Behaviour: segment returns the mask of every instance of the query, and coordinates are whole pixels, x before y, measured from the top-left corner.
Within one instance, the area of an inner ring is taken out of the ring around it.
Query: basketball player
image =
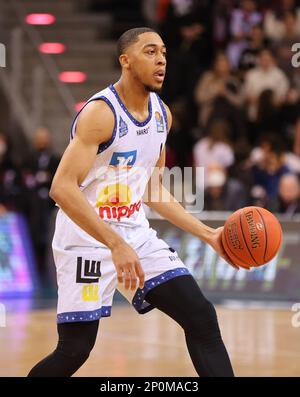
[[[72,127],[70,143],[63,156],[52,184],[50,195],[60,207],[57,217],[53,245],[58,284],[58,344],[54,352],[40,362],[30,371],[29,376],[72,376],[88,358],[96,339],[100,317],[110,316],[114,291],[118,288],[140,314],[156,308],[167,314],[183,328],[189,353],[197,373],[201,376],[234,376],[228,355],[222,340],[214,307],[203,295],[196,282],[178,256],[175,250],[156,236],[156,232],[150,228],[141,203],[151,181],[149,170],[153,167],[163,168],[165,161],[165,144],[172,120],[170,111],[157,94],[162,87],[166,70],[166,48],[160,36],[150,28],[136,28],[125,32],[118,41],[119,60],[122,68],[122,74],[119,81],[91,97],[76,117]],[[213,229],[205,225],[191,215],[175,200],[152,200],[149,194],[144,203],[175,225],[209,244],[229,262],[221,244],[221,228]],[[159,179],[157,184],[151,187],[155,192],[164,190]]]

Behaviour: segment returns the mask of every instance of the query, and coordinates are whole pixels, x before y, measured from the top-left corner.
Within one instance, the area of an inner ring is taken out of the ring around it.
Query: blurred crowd
[[[159,27],[168,48],[168,76],[163,93],[173,112],[175,121],[168,145],[170,165],[205,167],[205,209],[233,211],[245,205],[258,205],[289,216],[300,212],[300,88],[299,84],[300,68],[292,65],[292,45],[300,42],[300,7],[295,0],[262,1],[248,0],[234,1],[230,0],[208,1],[171,0],[157,2],[165,7],[161,13]]]
[[[127,29],[138,26],[150,26],[160,32],[167,47],[168,68],[162,96],[170,107],[173,115],[173,126],[167,142],[167,167],[205,167],[205,210],[233,211],[246,205],[258,205],[290,217],[300,212],[300,67],[293,66],[292,57],[296,54],[292,50],[293,44],[300,43],[300,4],[295,0],[214,0],[122,0],[96,1],[89,2],[91,10],[112,12],[115,20],[112,38],[116,38]],[[40,128],[34,133],[29,158],[16,166],[10,154],[10,143],[6,134],[0,133],[0,211],[14,210],[22,213],[27,217],[41,274],[49,240],[49,221],[54,205],[48,195],[51,182],[59,161],[51,149],[51,133],[44,128]]]
[[[125,29],[145,24],[158,30],[167,46],[168,58],[167,74],[162,96],[170,107],[173,115],[173,127],[168,139],[167,152],[167,166],[192,166],[205,167],[205,209],[232,211],[245,205],[258,205],[291,216],[300,211],[300,67],[292,63],[292,59],[296,52],[292,50],[293,45],[300,42],[300,2],[293,0],[146,0],[135,4],[136,19],[128,18],[129,2],[124,1],[124,10],[120,9],[116,19],[116,37],[120,34],[119,27]]]
[[[26,218],[33,245],[38,270],[41,281],[46,283],[48,278],[47,269],[45,265],[47,261],[46,257],[51,236],[49,236],[52,211],[54,209],[55,203],[50,199],[49,194],[51,183],[59,162],[59,158],[54,154],[51,148],[51,134],[47,129],[42,127],[37,129],[33,135],[32,141],[29,148],[24,148],[24,152],[28,153],[22,161],[15,161],[12,151],[12,147],[9,138],[6,134],[0,132],[0,215],[10,211],[14,211],[23,214]]]

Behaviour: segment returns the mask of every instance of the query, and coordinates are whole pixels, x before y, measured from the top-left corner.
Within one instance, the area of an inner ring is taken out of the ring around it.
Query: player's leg
[[[57,319],[58,323],[58,344],[54,352],[41,361],[30,371],[29,376],[56,376],[67,377],[75,373],[87,359],[95,343],[100,318],[109,316],[114,292],[117,283],[114,266],[111,260],[110,250],[101,248],[86,249],[82,253],[82,247],[73,247],[67,250],[57,246],[58,238],[55,244],[54,256],[57,269],[58,291]]]
[[[195,280],[191,275],[186,275],[174,278],[150,290],[145,297],[146,301],[174,319],[184,330],[188,349],[193,363],[197,373],[201,376],[213,377],[211,376],[230,377],[234,375],[230,360],[222,339],[214,306],[205,298]]]
[[[37,364],[32,368],[28,375],[30,377],[68,377],[74,374],[84,363],[87,359],[95,343],[99,324],[99,320],[94,321],[57,324],[59,338],[57,346],[53,353],[52,353]]]

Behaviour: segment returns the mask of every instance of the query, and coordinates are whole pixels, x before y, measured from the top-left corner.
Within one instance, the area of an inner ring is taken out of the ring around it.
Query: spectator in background
[[[262,22],[262,17],[261,13],[257,10],[257,6],[256,1],[252,0],[241,0],[238,8],[234,9],[231,14],[230,23],[230,32],[232,37],[230,41],[227,49],[227,53],[230,61],[231,66],[235,69],[238,67],[238,63],[242,52],[247,46],[247,41],[249,33],[250,34],[252,27]]]
[[[294,68],[293,77],[292,83],[293,85],[289,92],[287,99],[288,101],[284,106],[284,110],[288,110],[286,115],[284,113],[284,118],[289,121],[290,125],[292,125],[293,143],[293,150],[294,154],[300,157],[300,67]]]
[[[258,66],[258,58],[259,52],[269,44],[265,36],[263,28],[261,24],[253,26],[250,31],[247,40],[247,44],[244,50],[243,50],[239,59],[238,68],[243,79],[245,72]]]
[[[280,106],[286,98],[289,87],[289,82],[284,72],[277,67],[274,57],[270,50],[265,48],[259,54],[259,61],[257,67],[247,72],[245,78],[244,95],[246,103],[248,106],[248,117],[252,122],[257,120],[259,98],[263,91],[268,90],[272,90],[274,94],[273,102],[274,106]]]
[[[169,104],[172,114],[172,130],[168,137],[166,147],[167,152],[166,159],[166,166],[170,168],[174,166],[178,166],[181,168],[188,167],[192,167],[193,163],[192,156],[192,148],[196,139],[193,136],[191,131],[188,126],[186,110],[185,104],[180,101]]]
[[[206,72],[199,81],[196,87],[195,94],[196,103],[199,105],[199,111],[198,122],[201,127],[206,127],[210,118],[214,117],[217,118],[237,118],[237,109],[241,101],[240,84],[238,79],[232,75],[229,61],[224,53],[219,53],[216,57],[214,62],[213,69]]]
[[[270,89],[265,89],[259,96],[257,102],[257,114],[255,122],[253,124],[250,138],[251,142],[256,143],[260,136],[262,132],[267,131],[274,131],[274,135],[275,134],[279,135],[282,130],[282,126],[284,121],[281,117],[281,103],[277,103],[274,91]]]
[[[230,143],[229,136],[229,128],[228,123],[224,120],[216,120],[211,123],[208,136],[201,139],[194,145],[193,151],[194,165],[197,167],[202,167],[207,168],[213,163],[217,163],[226,168],[230,167],[234,161],[234,154]]]
[[[284,21],[284,17],[287,12],[291,12],[295,14],[296,26],[296,31],[299,36],[300,32],[300,10],[297,6],[295,0],[279,0],[279,6],[277,7],[272,6],[272,8],[266,12],[264,19],[264,29],[267,37],[272,40],[275,41],[281,40],[284,36],[286,32],[286,26]]]
[[[278,146],[282,147],[282,141],[274,132],[270,131],[265,133],[260,136],[258,143],[251,151],[249,158],[249,159],[251,166],[254,165],[259,166],[257,167],[262,167],[265,161],[267,154],[271,151],[273,147],[277,147]]]
[[[250,164],[259,166],[263,164],[265,160],[265,156],[271,151],[273,145],[277,144],[279,138],[273,133],[267,133],[269,134],[264,134],[260,137],[259,146],[255,147],[252,151],[250,155]],[[289,168],[292,173],[300,174],[300,157],[294,153],[290,151],[284,151],[283,160],[283,164]],[[286,141],[284,145],[286,147]]]
[[[145,26],[143,11],[143,2],[140,0],[109,0],[110,6],[113,14],[112,27],[112,34],[115,39],[121,35],[125,31],[129,29],[134,28],[139,24],[141,26]],[[101,8],[103,2],[106,3],[106,0],[96,0],[95,2],[97,7]]]
[[[195,83],[200,75],[210,64],[213,52],[212,39],[212,2],[208,0],[170,0],[164,21],[161,24],[161,33],[168,50],[168,71],[164,85],[163,93],[166,100],[171,101],[177,100],[183,97],[190,99],[193,97]]]
[[[162,16],[162,12],[164,13],[166,8],[167,8],[169,1],[169,0],[166,1],[164,0],[162,5],[160,0],[143,0],[141,5],[142,9],[142,13],[147,26],[153,28],[154,30],[158,30],[159,26],[160,19]],[[160,9],[163,7],[163,10]]]
[[[255,199],[269,200],[273,200],[277,197],[280,178],[285,174],[290,173],[290,169],[284,164],[285,152],[283,144],[280,140],[274,138],[272,142],[267,142],[263,143],[263,154],[252,168],[253,178],[253,184],[252,195]]]
[[[284,138],[288,146],[289,151],[288,155],[290,159],[293,159],[293,164],[299,163],[300,159],[300,92],[299,87],[292,86],[289,90],[287,96],[286,101],[283,105],[281,111],[281,119],[284,123]],[[299,172],[297,165],[297,169],[293,172]],[[293,170],[294,166],[290,169]],[[297,69],[295,72],[298,73]]]
[[[296,15],[292,12],[286,12],[283,18],[284,27],[285,27],[283,36],[273,44],[276,52],[278,61],[278,65],[285,73],[288,77],[291,82],[293,80],[293,76],[295,69],[293,66],[291,61],[294,54],[292,51],[292,47],[294,43],[300,43],[300,32],[298,31]]]
[[[7,210],[12,211],[23,211],[22,186],[20,171],[15,165],[12,160],[10,154],[10,146],[6,135],[0,132],[0,201],[1,213]]]
[[[229,24],[231,12],[234,6],[235,0],[219,0],[214,2],[213,23],[213,36],[214,44],[219,48],[225,49],[227,45],[228,40],[229,36]]]
[[[287,216],[292,216],[295,214],[300,213],[300,187],[299,178],[294,174],[289,173],[284,175],[280,178],[278,195],[274,201],[270,203],[268,207],[271,211],[276,212],[283,214]]]
[[[249,203],[245,188],[238,180],[229,177],[225,168],[219,164],[211,164],[206,171],[206,177],[207,185],[205,189],[204,200],[204,210],[211,211],[234,211],[245,206]]]
[[[295,136],[293,148],[293,151],[295,155],[300,157],[300,117],[299,117],[296,123],[295,128]]]
[[[42,127],[37,129],[33,137],[33,146],[31,155],[27,162],[24,176],[29,202],[29,224],[33,240],[33,244],[35,249],[37,262],[42,282],[46,282],[47,273],[46,275],[45,257],[48,241],[48,233],[51,215],[54,207],[54,203],[49,196],[49,192],[52,180],[59,162],[59,160],[53,152],[51,148],[51,139],[49,131]]]

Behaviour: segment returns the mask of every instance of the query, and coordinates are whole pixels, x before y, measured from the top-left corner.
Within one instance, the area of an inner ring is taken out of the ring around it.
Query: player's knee
[[[73,339],[75,340],[59,341],[57,348],[57,352],[58,351],[62,354],[75,362],[77,362],[79,366],[81,365],[87,360],[94,345],[94,341],[93,341],[86,339],[79,339],[81,340]]]
[[[194,303],[188,309],[186,318],[184,326],[185,333],[191,336],[194,336],[203,340],[210,340],[214,338],[219,339],[220,337],[220,331],[219,329],[216,311],[214,307],[211,302],[205,299]]]

